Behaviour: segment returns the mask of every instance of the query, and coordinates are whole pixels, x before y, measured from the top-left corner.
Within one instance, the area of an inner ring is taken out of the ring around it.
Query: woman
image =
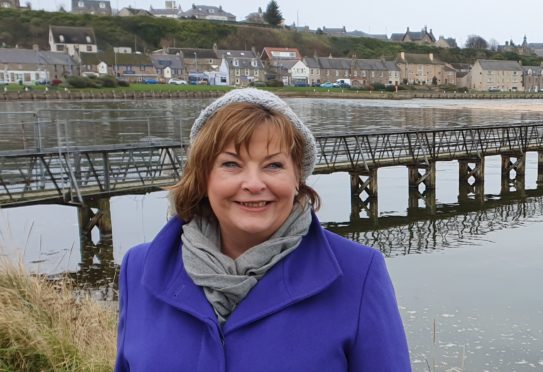
[[[177,213],[151,243],[138,246],[128,252],[123,261],[120,282],[120,318],[119,322],[117,371],[367,371],[411,371],[406,341],[393,290],[382,256],[378,251],[349,241],[323,229],[313,211],[319,204],[318,194],[305,183],[315,166],[316,152],[315,140],[309,130],[283,101],[271,93],[254,89],[241,89],[229,92],[204,109],[193,125],[191,133],[191,146],[182,179],[172,190],[172,197]]]

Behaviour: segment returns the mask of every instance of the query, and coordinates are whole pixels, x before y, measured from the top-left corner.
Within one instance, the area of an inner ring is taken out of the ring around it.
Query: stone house
[[[93,28],[87,27],[54,26],[49,26],[49,40],[50,50],[53,51],[64,52],[78,60],[80,52],[91,53],[97,53],[97,43]]]
[[[471,89],[482,91],[494,90],[507,91],[523,91],[524,89],[522,83],[523,67],[516,61],[491,60],[477,59],[469,73],[468,79]]]
[[[101,75],[105,74],[115,76],[120,79],[132,82],[141,82],[147,79],[159,79],[159,76],[152,61],[150,56],[138,53],[115,53],[112,49],[104,52],[90,53],[81,53],[81,75],[90,75],[94,74]]]
[[[309,69],[307,65],[301,60],[296,60],[294,64],[289,69],[289,76],[290,78],[289,85],[295,85],[293,86],[302,85],[309,85]]]
[[[542,66],[523,66],[523,83],[524,91],[529,92],[538,92],[543,90],[543,83]]]
[[[250,51],[238,50],[217,50],[217,56],[221,56],[222,60],[219,70],[220,74],[226,78],[226,85],[237,86],[248,86],[255,82],[262,81],[264,80],[264,67],[259,57],[254,49]]]
[[[110,1],[106,0],[72,0],[72,13],[77,14],[85,14],[100,15],[111,16],[112,14],[111,6]]]
[[[186,79],[189,77],[184,72],[183,61],[180,55],[177,55],[158,53],[151,54],[151,59],[155,69],[158,75],[165,81],[173,77]]]
[[[380,84],[387,85],[390,79],[388,67],[385,63],[385,61],[380,59],[352,59],[352,69],[350,77],[353,87],[368,87],[373,84],[377,83]]]
[[[444,36],[440,35],[438,40],[434,43],[435,45],[436,46],[442,48],[458,48],[458,46],[455,38],[445,38]]]
[[[320,68],[317,57],[304,57],[303,60],[304,64],[307,66],[308,70],[308,84],[312,86],[319,85],[321,84],[321,77]]]
[[[277,80],[282,81],[284,85],[290,85],[292,80],[290,73],[290,69],[299,61],[302,59],[301,54],[297,48],[293,48],[265,47],[261,53],[260,58],[266,70],[266,80]]]
[[[215,6],[197,5],[193,4],[191,8],[184,12],[179,12],[179,17],[184,18],[190,18],[210,20],[227,21],[236,22],[236,17],[232,14],[227,12],[222,9],[222,6],[217,7]]]
[[[386,67],[388,72],[388,82],[384,85],[388,85],[397,86],[401,84],[401,80],[400,69],[396,64],[394,61],[384,61]]]
[[[419,32],[413,31],[412,32],[408,26],[406,32],[402,34],[400,33],[395,33],[391,34],[390,40],[396,42],[410,42],[423,45],[430,45],[435,43],[436,39],[431,29],[430,28],[429,32],[426,26]]]
[[[42,51],[35,49],[1,48],[0,57],[0,80],[9,83],[20,83],[30,85],[39,82],[51,81],[54,79],[60,79],[77,74],[78,70],[76,61],[71,57],[65,53],[60,52]]]
[[[448,65],[434,57],[433,53],[423,54],[418,54],[401,52],[398,56],[395,61],[400,70],[400,75],[402,83],[413,84],[430,85],[435,82],[438,85],[456,85],[456,70],[452,66]]]
[[[339,79],[350,78],[351,74],[351,67],[352,59],[348,58],[335,58],[330,55],[329,57],[315,57],[319,66],[320,78],[321,83],[328,82],[334,82]]]

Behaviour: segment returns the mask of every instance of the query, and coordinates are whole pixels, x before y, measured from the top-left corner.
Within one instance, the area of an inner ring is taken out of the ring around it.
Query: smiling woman
[[[182,178],[171,192],[177,213],[151,243],[135,247],[126,254],[122,265],[117,370],[258,371],[410,371],[408,349],[391,282],[381,254],[376,250],[356,244],[323,229],[313,212],[319,206],[319,196],[305,182],[315,166],[316,148],[312,134],[291,109],[274,94],[254,89],[233,90],[204,109],[194,123],[191,133],[191,146]]]

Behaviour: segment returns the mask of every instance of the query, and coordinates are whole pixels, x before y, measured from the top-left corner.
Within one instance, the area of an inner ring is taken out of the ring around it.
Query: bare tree
[[[493,39],[490,39],[488,43],[489,45],[489,49],[492,51],[496,51],[498,50],[498,46],[499,44],[497,40],[492,38]]]
[[[466,48],[479,49],[486,49],[488,48],[488,44],[486,40],[480,36],[476,35],[469,35],[466,41],[465,46]]]

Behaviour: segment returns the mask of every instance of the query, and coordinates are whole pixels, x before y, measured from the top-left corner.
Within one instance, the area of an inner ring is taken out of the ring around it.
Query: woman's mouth
[[[266,206],[269,202],[265,201],[259,201],[257,202],[236,202],[239,204],[245,207],[253,208],[257,208]]]

